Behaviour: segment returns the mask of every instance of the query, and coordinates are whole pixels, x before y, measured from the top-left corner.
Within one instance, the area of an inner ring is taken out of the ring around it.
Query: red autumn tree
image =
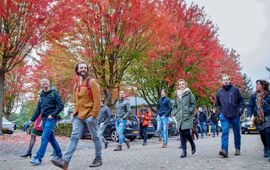
[[[42,78],[46,78],[50,81],[52,86],[54,86],[61,96],[61,97],[64,102],[64,103],[68,101],[73,93],[74,87],[75,82],[76,84],[77,77],[75,76],[74,69],[75,61],[71,54],[65,53],[62,48],[54,44],[51,48],[48,49],[45,53],[41,54],[39,54],[41,57],[40,61],[37,62],[32,71],[33,76],[31,77],[32,87],[36,92],[40,92],[40,83],[39,83]]]
[[[159,21],[158,12],[156,9],[157,1],[141,0],[143,1],[133,0],[128,1],[116,0],[113,1],[79,0],[77,1],[67,1],[65,5],[70,7],[69,9],[69,13],[74,14],[69,18],[64,18],[70,23],[66,35],[57,42],[62,45],[68,47],[67,49],[75,53],[78,59],[82,59],[88,61],[91,65],[91,71],[94,77],[98,78],[102,87],[102,91],[105,96],[106,102],[111,108],[115,102],[112,97],[114,89],[118,89],[128,67],[129,67],[133,64],[135,59],[142,57],[153,45],[160,31],[167,24],[162,24],[163,20]],[[58,39],[57,34],[52,37]],[[165,31],[163,31],[161,35],[165,35]]]
[[[43,38],[48,32],[53,24],[54,24],[53,19],[59,8],[57,5],[56,0],[23,0],[25,1],[17,0],[1,0],[0,3],[0,135],[2,135],[2,114],[4,97],[4,93],[6,74],[16,67],[20,63],[22,62],[35,46],[42,42]]]
[[[30,84],[28,83],[29,77],[29,70],[30,70],[32,66],[30,65],[25,65],[24,63],[20,63],[13,69],[7,74],[6,79],[5,91],[4,95],[4,99],[3,114],[8,118],[11,114],[16,112],[19,107],[20,103],[21,103],[26,99],[25,96],[26,93],[30,92]]]

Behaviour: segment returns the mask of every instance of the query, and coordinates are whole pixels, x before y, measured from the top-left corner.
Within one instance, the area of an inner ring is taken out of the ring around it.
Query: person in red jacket
[[[141,107],[141,108],[137,115],[138,119],[138,122],[140,134],[143,139],[143,146],[146,146],[147,144],[147,133],[149,122],[150,120],[151,122],[151,112],[146,108],[146,104],[142,104]]]

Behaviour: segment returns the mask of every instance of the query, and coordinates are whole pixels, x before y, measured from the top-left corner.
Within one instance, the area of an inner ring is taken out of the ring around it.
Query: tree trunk
[[[4,96],[5,77],[5,72],[2,70],[0,70],[0,135],[3,135],[2,126],[3,108]]]

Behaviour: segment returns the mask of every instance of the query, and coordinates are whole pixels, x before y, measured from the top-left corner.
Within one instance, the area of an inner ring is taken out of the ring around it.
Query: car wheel
[[[111,133],[111,137],[112,141],[117,142],[118,142],[119,138],[117,132],[116,134],[116,130],[112,130]]]

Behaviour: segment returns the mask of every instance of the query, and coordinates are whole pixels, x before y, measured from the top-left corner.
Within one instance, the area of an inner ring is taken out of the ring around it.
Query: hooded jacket
[[[47,118],[50,115],[55,118],[57,118],[58,114],[62,111],[64,107],[63,103],[59,94],[56,90],[52,89],[47,92],[42,91],[40,94],[40,98],[39,99],[38,104],[34,112],[34,114],[30,120],[33,122],[36,120],[40,113],[42,114],[42,118],[43,120]]]
[[[231,85],[226,85],[221,88],[218,90],[216,100],[217,112],[222,114],[227,118],[232,118],[237,116],[241,116],[244,110],[244,100],[238,88],[230,84]]]

